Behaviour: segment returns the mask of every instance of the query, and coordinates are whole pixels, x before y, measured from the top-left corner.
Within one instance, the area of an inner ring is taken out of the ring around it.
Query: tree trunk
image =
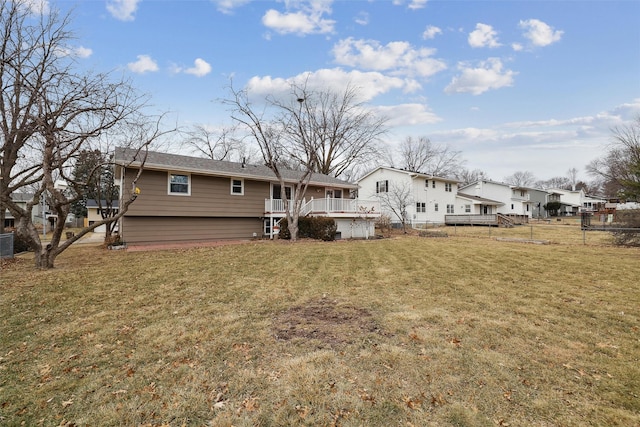
[[[51,244],[41,245],[39,249],[35,251],[35,267],[43,270],[54,268],[54,263],[57,256],[57,253],[51,250]]]

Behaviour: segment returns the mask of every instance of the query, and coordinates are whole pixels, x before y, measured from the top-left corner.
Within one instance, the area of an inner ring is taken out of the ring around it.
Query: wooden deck
[[[498,226],[498,216],[495,214],[467,214],[463,215],[445,215],[445,225],[475,225]]]
[[[528,223],[528,217],[525,215],[514,215],[492,214],[465,214],[461,215],[445,215],[445,225],[476,225],[489,226],[512,227],[515,225],[520,225]]]

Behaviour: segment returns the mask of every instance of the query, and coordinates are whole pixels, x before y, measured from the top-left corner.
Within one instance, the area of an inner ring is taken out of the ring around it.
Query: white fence
[[[379,215],[381,211],[379,201],[356,199],[326,198],[312,199],[308,201],[305,198],[302,202],[301,214],[304,215],[311,213],[322,214],[349,214],[361,216],[374,216]],[[281,213],[285,212],[284,200],[279,199],[265,199],[265,212],[270,213]],[[292,209],[293,202],[289,199],[289,208]]]

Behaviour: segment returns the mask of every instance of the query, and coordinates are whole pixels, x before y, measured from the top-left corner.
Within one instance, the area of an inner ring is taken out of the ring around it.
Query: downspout
[[[119,209],[122,209],[124,198],[123,200],[124,191],[123,193],[125,174],[125,170],[124,166],[120,166],[120,176],[119,199]],[[123,224],[124,214],[118,221],[118,233],[120,237],[120,242],[125,242],[123,231],[124,232]]]

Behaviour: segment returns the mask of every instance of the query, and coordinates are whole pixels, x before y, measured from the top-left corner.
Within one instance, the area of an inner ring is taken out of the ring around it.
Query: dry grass
[[[577,244],[529,245],[476,237],[423,238],[410,236],[385,240],[320,243],[259,242],[211,248],[147,252],[107,251],[92,247],[73,248],[60,257],[55,271],[35,271],[27,258],[5,265],[0,278],[0,425],[164,425],[179,426],[362,425],[561,426],[604,425],[635,426],[640,425],[640,250]]]

